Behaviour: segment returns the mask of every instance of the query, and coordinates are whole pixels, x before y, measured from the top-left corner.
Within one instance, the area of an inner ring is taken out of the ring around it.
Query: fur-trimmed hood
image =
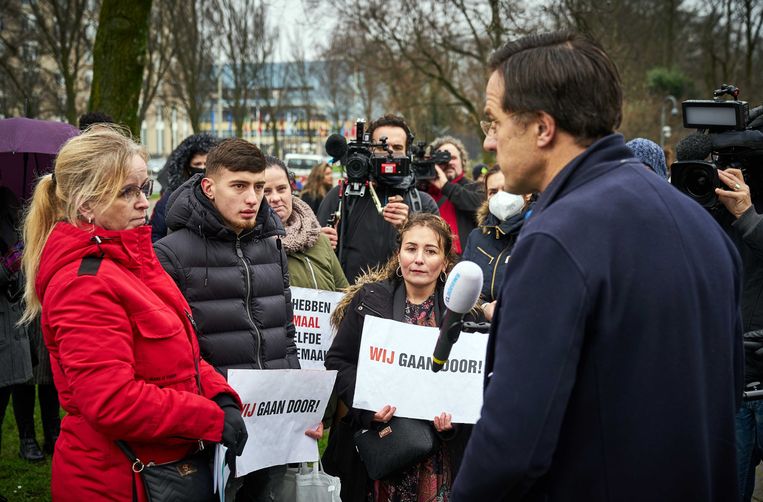
[[[349,305],[358,293],[365,285],[385,281],[390,282],[394,287],[400,282],[399,278],[393,275],[391,277],[386,268],[378,267],[369,270],[359,277],[355,283],[350,285],[345,291],[345,294],[336,307],[331,316],[330,322],[333,327],[337,329],[343,318]]]
[[[189,164],[194,155],[201,153],[207,153],[218,144],[220,140],[208,133],[198,133],[190,136],[184,139],[173,151],[168,158],[163,168],[157,176],[158,182],[170,192],[175,190],[189,178],[191,174],[186,170]]]

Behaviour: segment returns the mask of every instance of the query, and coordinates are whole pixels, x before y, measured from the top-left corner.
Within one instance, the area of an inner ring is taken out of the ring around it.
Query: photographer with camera
[[[763,177],[759,171],[763,160],[763,106],[749,110],[746,102],[736,100],[740,91],[733,86],[725,85],[714,92],[715,100],[698,100],[684,102],[684,126],[701,130],[680,141],[676,146],[677,162],[673,163],[671,183],[687,195],[708,209],[732,240],[742,259],[743,268],[741,304],[745,351],[744,378],[746,392],[763,390],[763,340],[761,336],[763,328],[763,215],[756,210],[763,204]],[[755,469],[763,457],[763,401],[745,396],[736,414],[735,423],[739,500],[748,501],[752,498],[755,481]],[[729,93],[734,99],[725,101],[720,98]]]
[[[360,127],[357,139],[350,148],[356,148],[358,154],[345,163],[348,175],[348,183],[331,189],[326,195],[319,208],[317,215],[323,231],[336,247],[345,276],[352,283],[366,270],[384,263],[394,254],[398,229],[406,222],[410,212],[425,212],[440,215],[437,205],[430,195],[417,189],[414,175],[397,168],[406,165],[414,137],[403,117],[387,114],[370,123],[367,133],[370,139],[370,147],[363,142],[362,122],[357,123]],[[332,149],[332,136],[327,143],[327,152],[336,158],[341,157],[347,153],[347,144],[339,146],[341,151]],[[367,173],[362,170],[372,167],[377,170]],[[353,165],[361,165],[357,174]],[[348,165],[359,158],[359,164]],[[363,159],[367,151],[371,158]]]
[[[454,251],[460,256],[469,234],[476,226],[476,212],[486,199],[482,184],[469,181],[465,176],[464,168],[468,163],[468,154],[462,142],[452,136],[444,136],[436,139],[429,145],[432,153],[446,151],[450,154],[450,160],[445,164],[435,164],[434,169],[438,177],[428,182],[427,191],[437,203],[441,215],[454,231]]]

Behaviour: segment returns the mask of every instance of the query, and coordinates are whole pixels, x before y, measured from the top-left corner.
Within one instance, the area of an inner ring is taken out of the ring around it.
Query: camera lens
[[[711,163],[699,161],[690,161],[686,162],[676,162],[674,165],[673,176],[671,182],[680,190],[705,207],[713,207],[717,202],[717,198],[715,194],[715,188],[720,186],[720,182],[718,176],[716,167]]]
[[[686,184],[686,188],[689,194],[696,198],[703,198],[713,191],[714,187],[712,183],[712,178],[702,168],[687,174]]]

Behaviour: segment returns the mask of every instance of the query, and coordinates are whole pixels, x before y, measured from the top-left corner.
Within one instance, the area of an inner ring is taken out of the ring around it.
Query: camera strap
[[[414,187],[413,189],[409,191],[409,194],[411,202],[411,208],[413,212],[422,212],[422,205],[421,198],[419,190]]]

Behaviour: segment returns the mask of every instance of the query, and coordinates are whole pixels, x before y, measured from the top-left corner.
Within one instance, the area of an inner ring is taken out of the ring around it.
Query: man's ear
[[[537,133],[537,145],[539,148],[546,147],[553,143],[556,135],[556,121],[552,116],[545,112],[540,111],[537,115],[535,125]]]
[[[204,177],[201,181],[201,188],[206,197],[210,199],[210,200],[214,200],[214,180],[208,177]]]

